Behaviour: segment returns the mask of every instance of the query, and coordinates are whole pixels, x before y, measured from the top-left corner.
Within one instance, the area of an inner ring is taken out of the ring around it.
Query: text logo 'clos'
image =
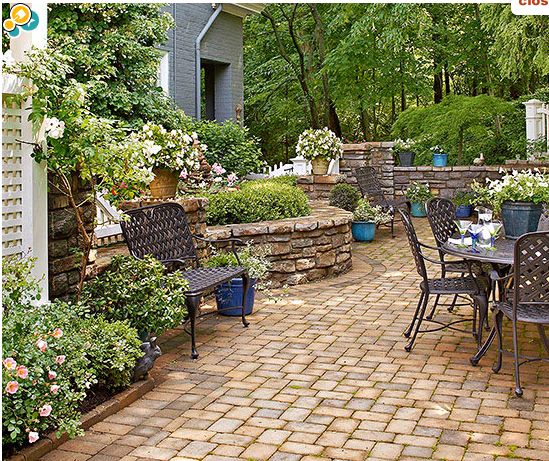
[[[39,22],[38,14],[27,5],[23,3],[17,3],[10,8],[10,17],[3,21],[3,29],[13,38],[18,37],[22,31],[28,32],[34,30],[38,26]]]
[[[549,0],[512,0],[511,3],[512,8],[512,12],[516,15],[549,15]]]

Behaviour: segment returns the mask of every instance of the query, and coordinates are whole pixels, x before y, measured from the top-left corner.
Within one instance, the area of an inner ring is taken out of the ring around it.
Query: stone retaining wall
[[[297,178],[297,186],[303,190],[306,193],[310,200],[328,200],[332,187],[339,182],[345,182],[347,177],[344,175],[307,175],[305,176],[301,176]]]
[[[352,215],[344,210],[328,206],[321,202],[313,202],[311,216],[276,221],[208,227],[208,238],[239,238],[247,242],[252,240],[254,245],[266,246],[270,254],[269,258],[272,264],[267,280],[271,281],[271,287],[300,284],[343,273],[352,267],[351,248],[351,227]]]

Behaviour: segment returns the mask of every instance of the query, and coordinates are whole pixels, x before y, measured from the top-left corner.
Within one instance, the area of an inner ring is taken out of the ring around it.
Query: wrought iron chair
[[[186,294],[186,303],[190,325],[191,347],[191,358],[196,359],[199,355],[196,349],[195,330],[196,319],[203,315],[198,315],[200,302],[204,294],[210,292],[218,286],[237,277],[242,277],[244,293],[242,307],[241,321],[246,328],[249,324],[245,317],[246,297],[249,285],[249,279],[246,269],[239,267],[201,268],[195,245],[193,239],[214,244],[229,244],[239,264],[240,262],[235,246],[244,244],[240,239],[221,239],[215,240],[203,238],[192,234],[184,209],[181,205],[174,203],[165,203],[157,205],[148,206],[128,211],[129,220],[121,220],[121,226],[130,254],[139,260],[146,255],[151,255],[158,260],[170,271],[182,268],[183,277],[188,280],[189,288]]]
[[[479,310],[479,325],[483,325],[488,312],[487,294],[478,286],[476,281],[470,272],[468,276],[454,277],[428,278],[425,261],[444,266],[449,263],[432,259],[423,254],[422,248],[438,251],[438,247],[433,247],[419,242],[408,210],[398,209],[405,229],[414,259],[417,271],[423,280],[420,284],[421,295],[412,320],[403,336],[411,339],[405,347],[406,352],[411,350],[419,333],[434,332],[447,328],[457,331],[465,331],[455,327],[456,324],[466,322],[471,319],[461,319],[445,323],[432,319],[427,318],[425,314],[430,295],[467,295],[472,298],[474,312],[472,332],[477,338],[479,348],[482,340],[482,328],[476,329],[476,310]],[[431,329],[420,330],[423,320],[434,323],[439,326]]]
[[[502,365],[503,353],[514,356],[515,376],[515,392],[517,396],[522,396],[523,392],[520,381],[519,369],[522,364],[532,361],[542,361],[549,362],[549,357],[532,357],[519,354],[518,334],[517,330],[519,322],[535,324],[537,326],[541,342],[549,355],[549,341],[545,333],[544,326],[549,326],[549,231],[543,231],[525,234],[516,241],[514,248],[514,270],[508,275],[503,277],[498,275],[496,271],[491,272],[491,279],[504,284],[502,300],[494,303],[494,329],[498,339],[498,354],[496,362],[493,367],[494,372],[499,372]],[[512,321],[513,347],[513,353],[509,352],[503,348],[503,336],[502,327],[504,316]],[[473,366],[477,364],[477,360],[472,359]]]
[[[406,199],[394,200],[390,200],[386,198],[376,174],[376,168],[369,166],[365,166],[356,169],[355,174],[359,188],[363,197],[367,197],[373,205],[378,205],[382,207],[385,212],[389,212],[391,216],[390,224],[392,237],[395,237],[394,232],[395,209],[396,209],[405,205],[409,211],[411,207],[410,202]]]

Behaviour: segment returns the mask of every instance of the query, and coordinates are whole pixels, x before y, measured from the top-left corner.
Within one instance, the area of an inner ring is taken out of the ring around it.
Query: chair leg
[[[201,296],[193,296],[191,297],[187,297],[186,302],[187,307],[189,312],[190,327],[191,333],[191,358],[196,360],[199,356],[196,348],[195,329],[196,319],[197,313],[201,298]]]
[[[404,347],[407,352],[410,352],[414,344],[420,329],[423,318],[424,317],[429,298],[429,292],[424,293],[424,297],[419,315],[417,319],[417,323],[412,337],[408,344]]]
[[[416,322],[419,311],[422,304],[425,293],[422,291],[417,305],[415,311],[413,318],[410,324],[403,334],[408,339],[413,329],[415,322]]]
[[[477,339],[478,347],[480,348],[482,344],[482,339],[484,326],[488,315],[488,299],[486,293],[481,293],[473,297],[474,303],[474,309],[479,311],[479,318],[477,335]]]
[[[246,319],[245,316],[245,309],[247,298],[248,291],[250,284],[250,280],[248,275],[245,273],[242,277],[243,281],[243,296],[242,301],[241,320],[244,327],[248,327],[249,323]]]
[[[437,294],[432,308],[430,312],[426,317],[427,320],[431,320],[433,317],[435,313],[435,311],[440,299],[440,294]]]
[[[546,334],[544,328],[546,327],[542,324],[538,324],[538,330],[541,341],[547,353],[549,354],[549,341]]]
[[[447,307],[448,312],[452,313],[455,308],[456,302],[457,304],[458,294],[454,295],[452,302],[448,308]]]
[[[503,320],[503,313],[499,310],[494,317],[495,328],[497,333],[498,343],[498,349],[496,362],[492,368],[495,373],[499,372],[502,366],[503,348],[502,324]]]
[[[391,234],[392,238],[395,238],[394,229],[394,223],[395,217],[393,213],[391,220]]]
[[[523,396],[523,391],[520,382],[520,370],[519,372],[520,367],[519,356],[518,343],[517,330],[517,326],[515,321],[513,321],[513,341],[514,349],[515,383],[516,385],[515,390],[515,394],[519,397]]]

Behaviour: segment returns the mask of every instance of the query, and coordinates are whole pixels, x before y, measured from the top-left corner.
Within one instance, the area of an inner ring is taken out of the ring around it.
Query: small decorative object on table
[[[401,140],[403,139],[396,139],[393,146],[393,151],[398,154],[399,158],[399,165],[402,167],[409,167],[413,166],[415,155],[414,148],[415,142],[411,139]]]
[[[406,197],[410,200],[411,204],[411,215],[415,217],[425,217],[427,214],[425,205],[428,200],[433,197],[433,195],[429,187],[428,183],[423,184],[419,182],[412,182],[409,186],[406,192]]]
[[[438,167],[443,167],[447,166],[448,156],[448,154],[444,152],[443,148],[437,145],[430,148],[430,149],[433,155],[433,166]]]
[[[452,201],[456,207],[455,216],[460,219],[468,218],[471,216],[473,208],[473,204],[475,197],[474,193],[469,191],[456,191],[452,199]]]
[[[330,160],[337,158],[343,152],[342,143],[340,139],[333,132],[327,128],[321,129],[307,129],[300,135],[296,147],[296,152],[297,156],[302,156],[311,161],[313,172],[316,175],[322,175],[327,173]]]
[[[479,253],[479,250],[477,248],[479,238],[481,233],[484,228],[484,226],[480,224],[471,224],[468,229],[472,239],[471,251],[474,253]]]
[[[358,204],[353,214],[352,230],[352,234],[355,240],[358,241],[370,242],[374,239],[376,227],[380,224],[384,224],[390,222],[391,218],[391,214],[388,212],[384,212],[381,206],[372,206],[367,199],[361,199]]]

